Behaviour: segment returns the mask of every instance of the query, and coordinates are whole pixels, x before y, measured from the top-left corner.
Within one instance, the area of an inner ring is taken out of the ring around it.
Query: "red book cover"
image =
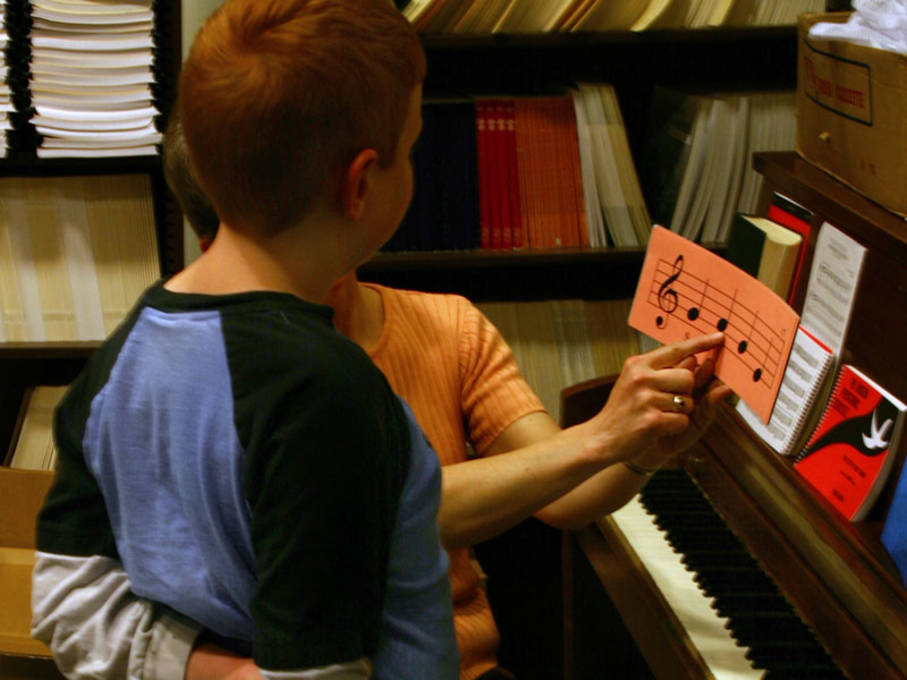
[[[883,486],[896,456],[896,449],[901,437],[907,406],[853,366],[845,363],[841,368],[830,397],[817,426],[795,464],[795,469],[850,521],[859,521],[864,519]]]
[[[550,97],[532,99],[532,115],[530,119],[533,129],[533,149],[531,170],[536,178],[538,190],[531,205],[536,216],[538,237],[533,243],[538,248],[554,248],[560,245],[561,219],[561,211],[557,203],[559,172],[557,161],[559,157],[556,138],[555,108]]]
[[[525,247],[536,248],[538,244],[537,214],[533,208],[539,192],[534,170],[535,147],[533,115],[533,106],[530,99],[517,99],[515,103],[515,128],[517,148],[517,162],[518,180],[520,195],[520,211],[523,235],[523,242]]]
[[[480,221],[480,248],[485,249],[491,248],[491,181],[489,161],[490,157],[488,122],[488,109],[489,105],[487,101],[481,100],[476,102],[477,154]]]
[[[500,205],[500,238],[499,249],[510,249],[513,244],[513,224],[512,207],[510,193],[512,185],[510,174],[509,146],[508,142],[510,135],[508,127],[508,109],[512,104],[512,100],[500,100],[496,108],[496,151],[497,165],[495,169],[498,177],[498,198]]]
[[[794,304],[794,299],[798,289],[798,282],[805,266],[807,255],[812,246],[809,239],[812,228],[811,221],[813,214],[810,210],[778,193],[774,193],[768,211],[767,217],[776,223],[791,229],[800,234],[803,240],[794,267],[788,299],[788,304]]]
[[[505,130],[504,160],[506,168],[507,185],[506,190],[506,198],[509,203],[509,220],[505,227],[504,239],[506,247],[521,248],[525,245],[522,224],[517,159],[515,123],[515,104],[514,100],[508,100],[505,104],[504,114]]]
[[[502,174],[503,156],[503,131],[501,127],[502,118],[501,109],[502,104],[500,100],[489,101],[488,115],[489,159],[488,163],[490,179],[490,215],[491,249],[502,249],[502,224],[505,218],[504,211],[505,204],[503,195],[506,188]]]
[[[564,175],[565,185],[562,189],[568,218],[566,224],[568,239],[563,242],[565,246],[589,246],[580,164],[576,118],[572,99],[565,97],[559,101],[560,134],[559,147],[564,159]]]

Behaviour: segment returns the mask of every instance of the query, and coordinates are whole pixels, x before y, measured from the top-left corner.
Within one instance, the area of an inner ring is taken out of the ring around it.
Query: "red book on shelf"
[[[812,230],[811,222],[813,215],[812,211],[782,195],[774,192],[768,211],[768,218],[777,223],[793,230],[800,234],[803,240],[795,263],[788,296],[788,303],[793,304],[801,274],[805,269],[808,253],[811,247],[809,237]]]
[[[490,100],[488,109],[489,169],[490,189],[489,193],[490,213],[490,233],[491,239],[490,248],[495,249],[502,249],[503,226],[506,205],[503,194],[507,190],[502,172],[503,158],[503,131],[501,127],[502,117],[500,100]]]
[[[510,244],[506,247],[521,248],[525,245],[522,225],[521,208],[521,203],[517,165],[516,137],[515,128],[515,104],[513,100],[506,100],[504,106],[505,131],[504,160],[506,170],[507,186],[505,198],[509,205],[509,222],[505,227],[504,242]]]
[[[531,121],[533,152],[530,157],[532,161],[529,169],[535,178],[538,190],[532,198],[531,208],[536,216],[537,237],[533,242],[537,248],[552,248],[560,245],[561,211],[558,205],[557,183],[559,172],[557,161],[559,155],[556,140],[556,123],[551,98],[538,98],[531,100]]]
[[[521,222],[523,226],[525,247],[539,248],[539,215],[536,206],[540,192],[537,174],[535,170],[537,147],[535,136],[534,109],[531,99],[516,99],[515,104],[515,130],[517,146],[517,165],[521,205]]]
[[[488,121],[488,112],[489,102],[485,100],[477,100],[475,106],[476,114],[478,179],[480,219],[480,248],[485,249],[491,248],[491,194],[492,190],[491,183],[490,155]]]
[[[500,237],[497,247],[501,249],[511,249],[513,242],[513,220],[510,196],[511,185],[510,170],[510,161],[508,153],[508,139],[510,135],[508,128],[508,106],[513,102],[501,99],[497,101],[495,108],[495,149],[497,185],[498,189],[497,197],[500,213]]]
[[[577,125],[572,99],[566,97],[558,100],[558,108],[559,132],[558,145],[563,161],[564,172],[562,185],[560,189],[566,218],[564,224],[566,237],[561,244],[565,246],[588,246],[588,236],[586,224],[578,144]]]
[[[897,453],[896,448],[901,439],[907,406],[852,365],[843,364],[837,377],[832,392],[817,426],[795,464],[795,469],[838,510],[852,522],[864,519],[885,483]]]

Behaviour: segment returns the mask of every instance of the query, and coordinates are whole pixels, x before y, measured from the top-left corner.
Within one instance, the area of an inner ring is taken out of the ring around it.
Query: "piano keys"
[[[762,678],[763,673],[754,668],[751,661],[746,658],[747,649],[739,645],[727,628],[728,620],[713,609],[714,601],[706,596],[696,581],[695,574],[683,565],[681,557],[674,549],[652,515],[648,513],[637,496],[621,509],[611,515],[610,520],[621,533],[671,608],[684,632],[715,680],[754,680]]]
[[[698,612],[698,607],[707,606],[713,618],[693,618],[686,630],[706,660],[716,680],[756,677],[801,679],[810,678],[836,679],[845,677],[773,582],[725,524],[696,486],[682,470],[663,470],[653,477],[643,490],[633,508],[639,508],[671,551],[666,556],[656,555],[648,541],[638,551],[643,563],[671,574],[660,587],[667,597],[673,598],[677,585],[686,577],[694,583],[701,602],[676,601],[678,614],[683,622],[688,610]],[[637,526],[616,513],[612,517],[633,547],[637,547]],[[723,632],[731,641],[731,647],[722,646],[720,654],[706,651]],[[733,650],[739,650],[748,667],[757,671],[751,673],[731,664]]]

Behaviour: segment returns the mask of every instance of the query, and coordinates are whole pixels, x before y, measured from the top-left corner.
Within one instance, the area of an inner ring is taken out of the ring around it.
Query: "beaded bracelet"
[[[644,468],[633,463],[627,461],[623,461],[623,465],[625,465],[628,469],[637,474],[642,476],[649,477],[653,475],[657,472],[657,469],[652,469]]]

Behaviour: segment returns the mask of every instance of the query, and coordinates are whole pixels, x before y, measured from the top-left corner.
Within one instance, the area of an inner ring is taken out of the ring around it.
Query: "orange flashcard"
[[[715,356],[716,374],[767,423],[770,418],[799,322],[797,313],[764,284],[712,252],[664,228],[656,226],[652,232],[629,319],[630,326],[665,344],[719,330],[725,332],[725,343]]]

